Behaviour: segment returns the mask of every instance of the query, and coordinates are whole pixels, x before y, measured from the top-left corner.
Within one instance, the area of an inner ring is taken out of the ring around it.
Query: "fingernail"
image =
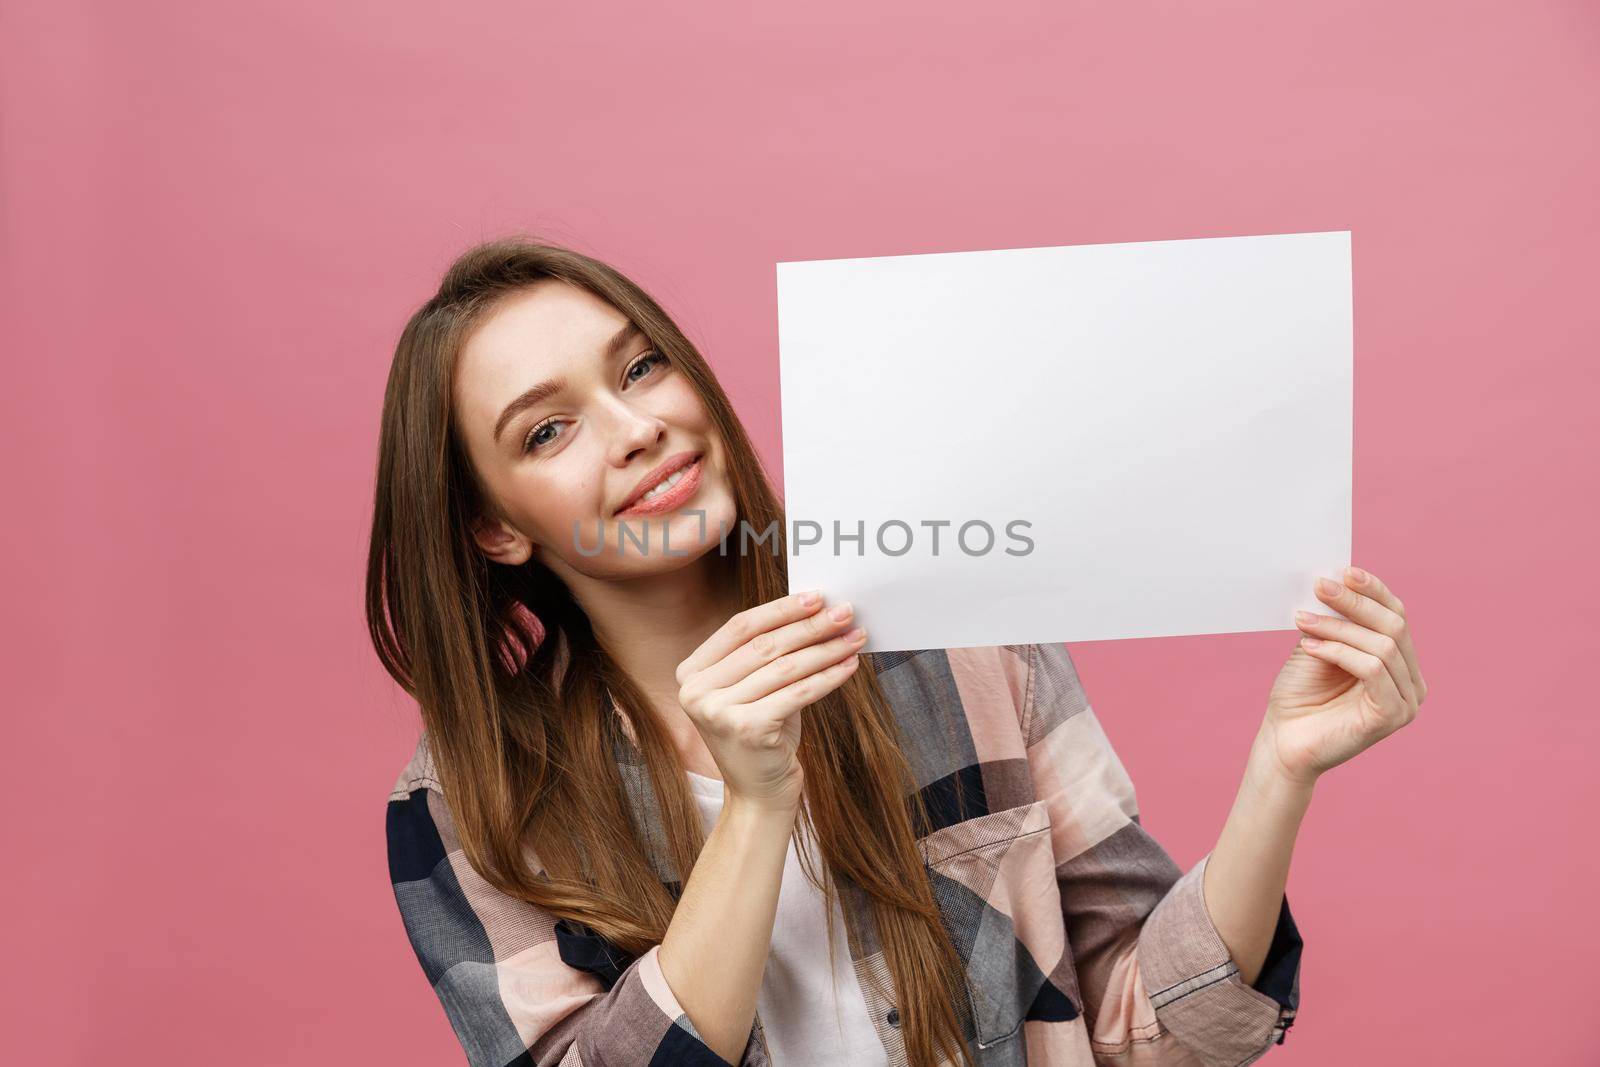
[[[799,594],[799,600],[802,605],[807,607],[814,606],[820,601],[820,594],[816,591],[809,591]]]
[[[1348,575],[1355,583],[1360,584],[1365,583],[1368,579],[1368,574],[1364,570],[1354,567],[1347,568]]]
[[[1297,611],[1295,616],[1297,621],[1302,624],[1309,624],[1315,621],[1315,616],[1311,613],[1304,611]]]
[[[1322,643],[1320,639],[1307,636],[1302,639],[1302,643],[1308,648],[1318,647]]]
[[[1319,578],[1318,583],[1319,591],[1326,595],[1334,595],[1339,592],[1340,586],[1335,582],[1326,578]]]
[[[857,627],[845,635],[847,639],[853,642],[862,639],[865,635],[865,628]]]
[[[831,617],[838,621],[843,621],[850,616],[852,609],[849,601],[834,607],[831,611]]]

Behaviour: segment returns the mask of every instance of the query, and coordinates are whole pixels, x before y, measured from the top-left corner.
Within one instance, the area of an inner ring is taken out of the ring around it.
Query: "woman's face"
[[[604,580],[635,577],[683,567],[716,545],[723,532],[734,530],[735,508],[727,477],[723,444],[692,384],[618,310],[586,290],[548,278],[504,299],[468,340],[459,359],[454,387],[455,414],[467,453],[500,514],[481,520],[474,532],[480,547],[491,559],[516,566],[534,555],[570,584],[575,574]],[[679,482],[654,499],[638,499],[662,480],[656,470],[698,457],[678,472]]]

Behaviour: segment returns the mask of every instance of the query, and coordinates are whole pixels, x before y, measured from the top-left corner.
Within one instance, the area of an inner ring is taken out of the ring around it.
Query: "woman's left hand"
[[[1274,682],[1258,743],[1265,746],[1278,771],[1294,783],[1310,785],[1327,769],[1346,761],[1413,720],[1427,694],[1401,601],[1375,576],[1351,566],[1343,574],[1343,583],[1324,578],[1315,583],[1315,596],[1345,617],[1297,612],[1296,625],[1305,634]]]

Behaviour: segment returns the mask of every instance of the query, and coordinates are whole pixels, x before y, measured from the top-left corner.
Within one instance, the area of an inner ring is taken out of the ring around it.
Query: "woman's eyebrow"
[[[541,382],[525,391],[507,405],[499,416],[494,429],[493,438],[498,442],[505,428],[521,412],[563,392],[569,384],[562,377]],[[637,337],[643,336],[643,332],[630,320],[606,343],[601,354],[601,363],[609,363]]]

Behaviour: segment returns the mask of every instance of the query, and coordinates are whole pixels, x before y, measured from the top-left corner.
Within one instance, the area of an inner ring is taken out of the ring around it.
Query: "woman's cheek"
[[[661,409],[657,411],[657,416],[670,423],[697,431],[704,430],[709,424],[708,414],[698,395],[685,377],[675,374],[670,382],[665,383],[661,394],[664,399]]]

